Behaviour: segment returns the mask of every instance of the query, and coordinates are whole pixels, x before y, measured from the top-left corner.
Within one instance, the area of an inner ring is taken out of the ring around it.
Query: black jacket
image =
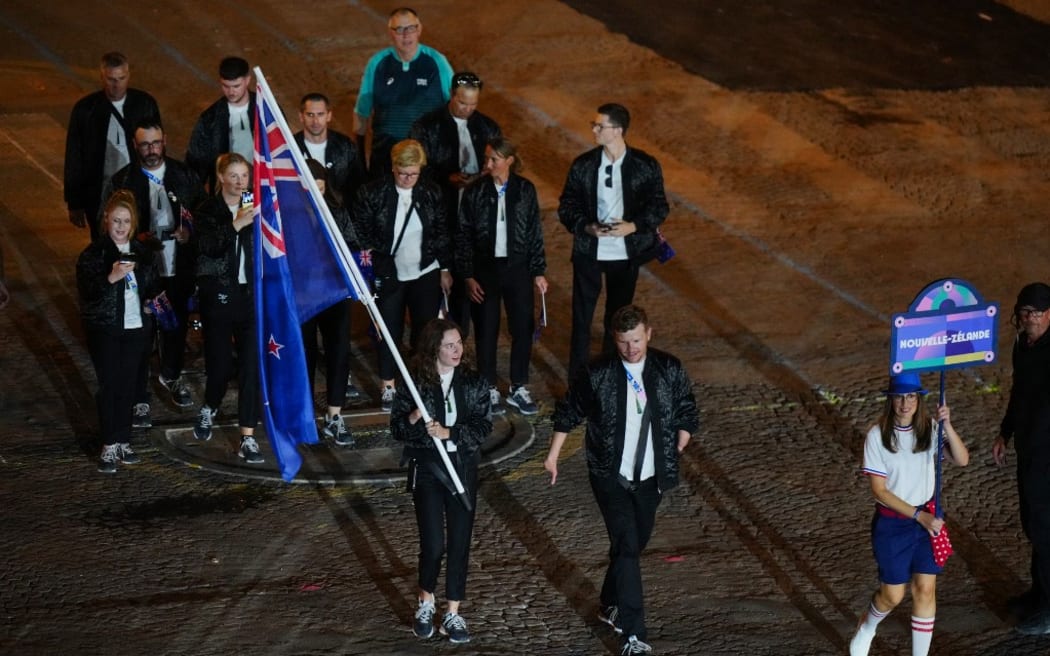
[[[628,386],[624,365],[618,356],[595,359],[574,379],[566,396],[557,403],[552,419],[554,432],[569,432],[582,421],[587,420],[586,441],[586,458],[591,477],[616,481],[624,448]],[[657,482],[660,490],[669,490],[678,484],[677,432],[682,429],[693,434],[699,427],[699,417],[691,382],[681,362],[674,356],[649,347],[643,370],[643,384],[651,411],[651,421]]]
[[[454,190],[448,181],[449,176],[460,171],[459,150],[459,133],[455,121],[446,105],[419,118],[410,129],[410,137],[419,141],[423,146],[427,156],[427,174],[442,187],[443,191]],[[492,138],[500,135],[500,128],[494,120],[478,111],[474,111],[467,120],[467,126],[480,170],[484,168],[485,160],[485,147]]]
[[[198,207],[206,198],[203,187],[195,173],[186,164],[165,156],[165,168],[164,187],[168,194],[173,216],[176,224],[187,222],[190,233],[190,240],[186,243],[176,245],[176,271],[179,276],[183,275],[183,271],[194,272],[196,267],[196,227],[194,223],[192,209]],[[139,229],[140,233],[151,233],[158,238],[163,238],[157,232],[157,227],[146,222],[151,216],[149,182],[138,161],[118,171],[106,184],[106,195],[120,189],[126,189],[132,192],[136,198],[140,222]]]
[[[209,192],[216,191],[216,182],[215,163],[218,156],[230,151],[229,121],[230,117],[229,108],[226,98],[222,97],[202,112],[192,132],[185,160],[186,164],[192,168]],[[249,127],[253,135],[255,130],[256,100],[256,92],[250,92],[248,112]]]
[[[76,276],[81,316],[86,327],[90,329],[101,329],[118,333],[123,330],[125,309],[124,293],[126,282],[110,283],[108,278],[115,262],[122,257],[116,245],[107,234],[103,234],[85,248],[79,256],[76,266]],[[140,307],[144,307],[145,300],[153,297],[159,292],[157,272],[150,252],[138,241],[132,239],[130,246],[133,257],[137,263],[134,271],[140,302]]]
[[[367,179],[367,175],[364,163],[355,143],[348,136],[330,129],[328,130],[323,163],[327,170],[328,182],[339,195],[341,202],[348,206],[352,203],[357,190]],[[312,157],[307,149],[303,131],[299,131],[293,136],[306,160]]]
[[[1015,447],[1020,458],[1037,454],[1050,460],[1050,330],[1030,346],[1026,344],[1023,335],[1016,340],[1012,353],[1012,384],[1007,411],[1001,423],[1000,433],[1005,439],[1016,438]]]
[[[86,209],[89,222],[95,220],[102,200],[103,175],[109,120],[114,110],[104,91],[100,90],[81,99],[73,107],[69,121],[66,140],[64,170],[64,199],[69,210]],[[132,88],[128,88],[123,109],[123,123],[129,162],[137,162],[137,156],[133,144],[135,125],[143,120],[152,117],[160,118],[160,111],[154,98],[146,92]]]
[[[475,372],[458,366],[453,375],[452,388],[457,410],[456,424],[450,427],[450,440],[454,443],[464,459],[476,455],[492,430],[492,425],[489,417],[490,401],[489,384]],[[429,437],[422,419],[413,425],[407,418],[417,406],[404,384],[398,387],[391,413],[390,427],[392,437],[405,444],[405,456],[422,460],[439,458],[433,439]],[[439,384],[417,386],[421,400],[432,418],[445,425],[445,406]]]
[[[395,271],[394,260],[390,253],[397,238],[394,228],[398,202],[398,197],[392,173],[367,183],[359,189],[351,214],[351,220],[362,249],[372,249],[373,265],[377,277],[389,275]],[[441,191],[432,183],[421,178],[412,189],[413,204],[423,226],[420,269],[427,268],[435,259],[444,270],[450,267],[452,257]]]
[[[625,238],[628,258],[638,264],[646,263],[658,253],[659,243],[656,232],[669,213],[669,207],[665,195],[661,168],[657,160],[643,151],[628,147],[624,159],[621,172],[623,184],[624,215],[622,219],[636,224],[638,230]],[[586,226],[597,221],[597,188],[603,148],[597,147],[576,158],[569,171],[559,202],[558,214],[561,222],[574,237],[572,258],[597,259],[597,238],[586,233]]]
[[[498,194],[491,176],[485,175],[475,184],[465,190],[460,208],[459,229],[455,237],[456,272],[465,279],[474,277],[476,261],[493,259],[498,206]],[[507,227],[507,256],[509,265],[524,265],[532,277],[544,275],[546,268],[545,254],[540,212],[535,186],[530,181],[513,173],[508,179],[505,200]]]
[[[238,238],[243,241],[243,246],[246,256],[246,278],[250,284],[254,277],[253,254],[254,226],[248,225],[238,232],[233,227],[233,215],[220,194],[216,194],[208,197],[196,212],[199,255],[197,269],[198,279],[202,287],[212,289],[237,287],[239,269]]]

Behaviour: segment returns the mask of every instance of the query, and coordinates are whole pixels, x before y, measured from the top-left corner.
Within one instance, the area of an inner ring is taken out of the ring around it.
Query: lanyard
[[[140,169],[148,179],[152,182],[161,187],[164,187],[164,181],[150,171],[144,168]]]
[[[643,412],[643,408],[642,403],[647,401],[646,395],[640,384],[633,376],[624,364],[625,372],[629,383],[631,384],[636,396],[636,410],[640,416]]]

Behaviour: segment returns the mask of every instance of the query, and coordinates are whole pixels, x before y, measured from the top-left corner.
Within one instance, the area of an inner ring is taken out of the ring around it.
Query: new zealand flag
[[[322,214],[301,173],[289,144],[295,144],[271,93],[259,74],[255,137],[255,167],[254,178],[255,212],[256,311],[260,354],[260,381],[266,430],[284,480],[293,480],[302,463],[296,445],[318,441],[300,325],[319,312],[347,297],[358,298],[336,241],[342,239]]]

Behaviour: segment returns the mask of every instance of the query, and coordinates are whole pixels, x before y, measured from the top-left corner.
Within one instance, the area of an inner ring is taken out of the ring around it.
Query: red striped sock
[[[932,641],[935,619],[936,617],[924,618],[912,616],[911,620],[912,632],[912,656],[927,656]]]

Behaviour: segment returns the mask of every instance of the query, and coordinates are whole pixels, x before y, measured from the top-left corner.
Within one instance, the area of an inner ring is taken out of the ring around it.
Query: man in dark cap
[[[1015,630],[1026,635],[1050,634],[1050,479],[1046,474],[1050,469],[1050,318],[1050,286],[1043,283],[1031,283],[1022,289],[1015,304],[1012,322],[1019,332],[1012,353],[1012,385],[1008,407],[992,449],[995,462],[1001,466],[1005,463],[1006,442],[1014,436],[1017,455],[1017,477],[1022,527],[1032,546],[1031,567],[1032,586],[1025,593],[1011,600],[1011,607],[1022,618]]]

